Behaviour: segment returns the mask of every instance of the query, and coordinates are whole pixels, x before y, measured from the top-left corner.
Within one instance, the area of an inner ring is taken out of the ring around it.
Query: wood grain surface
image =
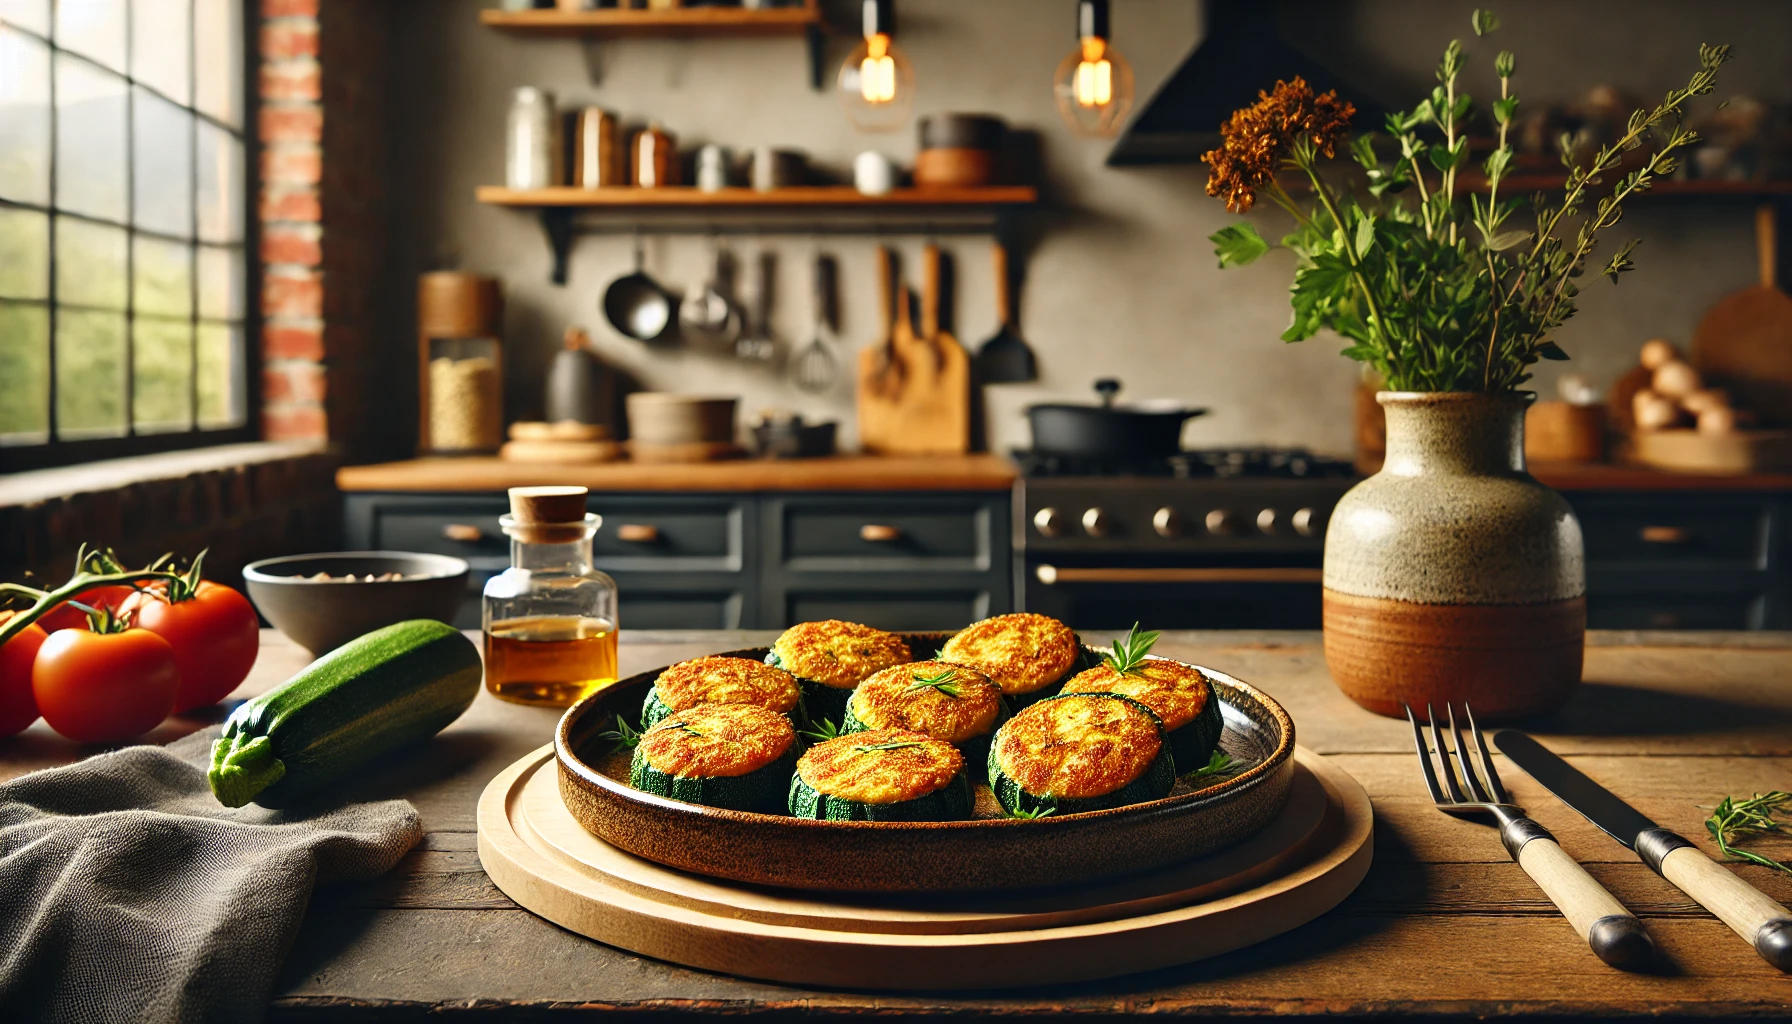
[[[557,484],[586,486],[595,492],[610,491],[736,492],[831,491],[1002,491],[1012,486],[1017,474],[1012,464],[996,455],[972,454],[948,456],[841,456],[796,460],[742,460],[695,464],[653,464],[625,461],[604,464],[543,466],[482,457],[421,459],[342,468],[338,473],[337,484],[343,491],[450,492],[497,492],[515,486]]]
[[[554,711],[501,704],[484,695],[416,760],[361,784],[344,797],[406,796],[420,809],[429,834],[396,870],[375,882],[319,892],[284,970],[271,1018],[312,1021],[417,1020],[464,1015],[506,1020],[567,1019],[589,1013],[659,1018],[670,1013],[764,1017],[974,1016],[1116,1018],[1135,1015],[1327,1017],[1371,1015],[1482,1017],[1792,1017],[1792,978],[1773,971],[1722,923],[1499,757],[1495,760],[1515,798],[1651,930],[1667,961],[1656,975],[1627,975],[1602,965],[1484,825],[1450,819],[1433,809],[1416,772],[1408,725],[1360,710],[1335,689],[1326,673],[1316,632],[1166,633],[1158,648],[1165,655],[1213,665],[1264,687],[1294,713],[1302,745],[1330,757],[1369,790],[1376,815],[1375,863],[1363,885],[1340,908],[1289,935],[1193,965],[1099,983],[965,996],[868,995],[755,983],[659,963],[579,938],[514,906],[480,871],[473,833],[477,795],[501,769],[549,739]],[[1592,633],[1584,682],[1566,708],[1530,731],[1658,821],[1716,855],[1701,822],[1722,795],[1792,788],[1792,634]],[[625,675],[707,652],[769,642],[772,633],[624,634],[621,656]],[[54,737],[41,723],[0,744],[0,777],[70,761],[92,751]],[[306,654],[268,632],[261,662],[237,698],[260,692],[305,664]],[[1792,877],[1752,865],[1725,865],[1781,903],[1792,900]],[[217,711],[172,720],[149,737],[162,743],[221,719]],[[1764,851],[1792,857],[1786,844]]]

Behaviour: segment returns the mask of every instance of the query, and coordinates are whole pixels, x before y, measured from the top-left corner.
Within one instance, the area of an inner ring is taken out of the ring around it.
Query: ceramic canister
[[[1581,529],[1566,500],[1527,474],[1523,450],[1523,422],[1533,394],[1383,393],[1376,397],[1387,414],[1387,458],[1383,469],[1348,492],[1335,507],[1326,532],[1324,568],[1324,640],[1327,663],[1339,687],[1357,703],[1380,714],[1403,716],[1406,703],[1423,716],[1425,704],[1470,703],[1478,720],[1514,719],[1551,711],[1565,702],[1581,675],[1586,616],[1584,555]]]

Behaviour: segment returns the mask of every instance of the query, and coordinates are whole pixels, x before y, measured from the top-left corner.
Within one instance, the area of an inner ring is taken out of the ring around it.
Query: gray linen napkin
[[[134,746],[0,783],[0,1019],[8,1021],[135,1022],[260,1021],[278,971],[298,930],[314,885],[372,878],[392,868],[423,834],[416,810],[406,801],[385,801],[307,812],[223,808],[210,793],[203,768],[216,729],[210,729],[167,746]]]

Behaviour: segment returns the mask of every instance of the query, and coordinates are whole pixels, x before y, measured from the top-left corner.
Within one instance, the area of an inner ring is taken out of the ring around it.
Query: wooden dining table
[[[1156,652],[1229,672],[1266,690],[1290,710],[1300,741],[1362,782],[1375,814],[1374,864],[1356,893],[1319,919],[1261,944],[1190,965],[1099,982],[1035,989],[930,995],[806,989],[701,972],[641,957],[568,932],[514,905],[485,875],[476,852],[475,801],[493,775],[550,739],[557,711],[499,703],[483,693],[463,717],[404,763],[356,784],[344,799],[407,798],[420,810],[427,835],[396,869],[376,882],[318,890],[277,987],[269,1019],[311,1021],[418,1020],[461,1015],[508,1021],[589,1017],[950,1018],[987,1015],[1088,1020],[1151,1015],[1302,1018],[1384,1016],[1445,1018],[1792,1017],[1792,978],[1768,967],[1742,939],[1503,759],[1495,758],[1513,796],[1650,928],[1663,955],[1653,973],[1626,974],[1603,965],[1503,849],[1493,829],[1436,812],[1422,786],[1408,724],[1364,712],[1340,695],[1327,675],[1319,633],[1267,632],[1166,632]],[[1592,633],[1583,682],[1564,711],[1529,727],[1537,738],[1661,823],[1716,854],[1703,822],[1723,796],[1792,789],[1792,633]],[[621,672],[628,675],[697,655],[770,642],[773,633],[715,632],[623,633]],[[39,723],[0,744],[0,780],[93,753],[57,737]],[[232,700],[255,694],[285,679],[309,659],[295,644],[267,630],[256,669]],[[1740,863],[1730,868],[1784,904],[1792,901],[1792,874]],[[170,720],[146,739],[162,743],[219,721],[226,707]],[[1792,859],[1792,839],[1761,844],[1764,853]]]

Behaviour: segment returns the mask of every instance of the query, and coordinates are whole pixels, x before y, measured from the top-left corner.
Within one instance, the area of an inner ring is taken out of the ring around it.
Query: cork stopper
[[[511,522],[507,524],[514,536],[527,542],[540,543],[566,543],[581,539],[585,535],[587,487],[578,486],[532,486],[510,488]]]

